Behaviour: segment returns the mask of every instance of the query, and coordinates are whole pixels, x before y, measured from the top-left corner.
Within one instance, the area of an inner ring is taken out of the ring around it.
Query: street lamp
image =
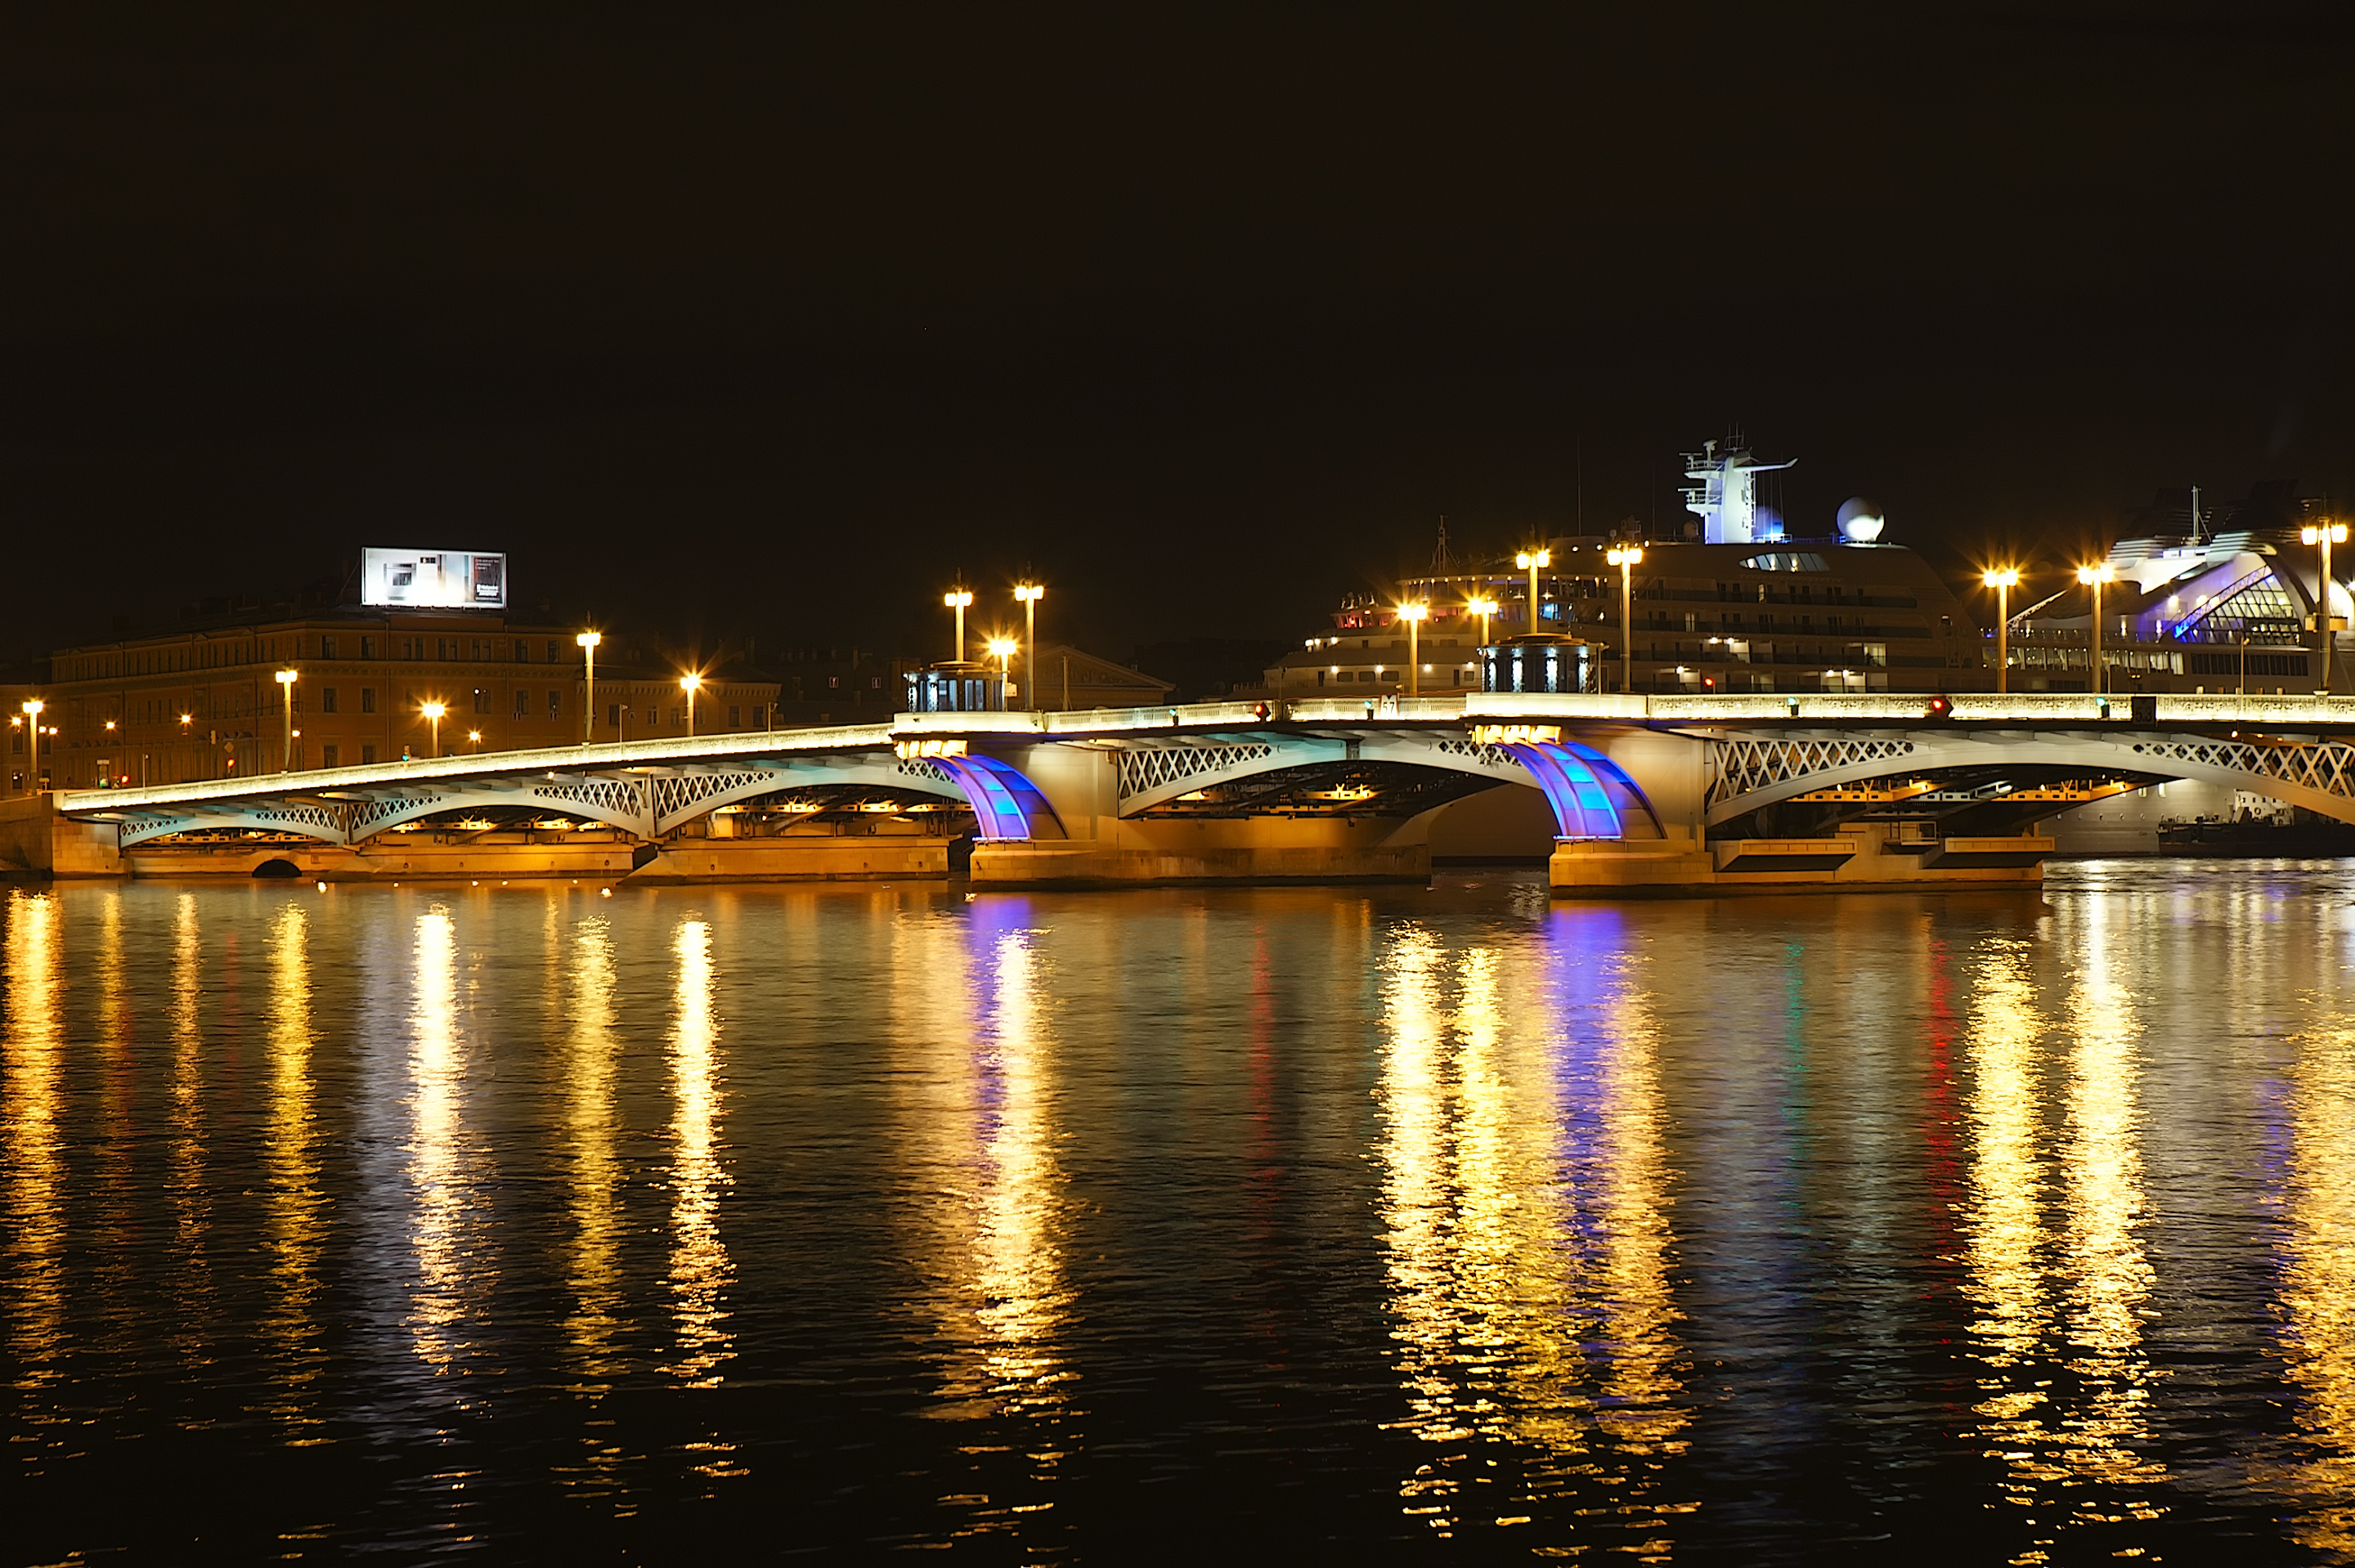
[[[2098,694],[2105,691],[2105,673],[2102,662],[2101,586],[2115,579],[2115,568],[2106,562],[2097,565],[2080,566],[2077,569],[2078,581],[2090,588],[2092,596],[2091,634],[2090,644],[2093,667],[2094,692]]]
[[[482,732],[478,729],[470,729],[467,733],[467,738],[472,745],[474,754],[479,754],[482,738]]]
[[[2019,583],[2019,574],[2017,568],[1987,568],[1982,575],[1983,585],[1996,589],[1998,597],[1998,694],[2008,693],[2008,590]]]
[[[21,705],[22,711],[27,716],[25,723],[28,735],[27,794],[37,793],[39,785],[38,755],[41,728],[38,718],[47,705],[41,700],[37,698],[24,701]]]
[[[1004,706],[1004,687],[1010,665],[1010,657],[1018,645],[1012,640],[1000,637],[988,639],[986,645],[987,653],[999,659],[1001,665],[1001,710]]]
[[[1606,563],[1619,567],[1622,577],[1622,605],[1623,693],[1632,690],[1632,567],[1642,561],[1644,553],[1640,546],[1631,545],[1613,547],[1606,551]]]
[[[2327,697],[2329,692],[2331,667],[2335,655],[2335,633],[2339,627],[2339,618],[2333,617],[2331,603],[2332,575],[2331,565],[2331,546],[2347,542],[2348,528],[2344,523],[2307,525],[2301,528],[2301,542],[2320,546],[2320,571],[2317,621],[2320,635],[2321,680],[2318,694]]]
[[[974,596],[970,590],[957,588],[943,594],[943,602],[954,612],[955,637],[954,662],[963,663],[964,650],[964,611],[973,602]]]
[[[282,669],[274,673],[274,679],[282,686],[283,719],[283,737],[282,750],[282,773],[291,772],[293,732],[292,721],[292,697],[298,673],[293,669]]]
[[[1036,711],[1042,705],[1037,699],[1038,683],[1036,625],[1037,606],[1044,592],[1043,586],[1018,583],[1014,589],[1016,599],[1025,606],[1027,620],[1026,630],[1028,652],[1026,656],[1026,702],[1030,709]]]
[[[687,735],[691,738],[695,733],[695,699],[704,679],[698,673],[690,673],[679,677],[679,684],[686,694],[687,720]]]
[[[1550,549],[1519,552],[1515,558],[1517,566],[1529,572],[1529,630],[1533,633],[1540,630],[1539,570],[1550,566]]]
[[[432,736],[432,757],[438,759],[438,725],[446,711],[445,704],[436,701],[429,701],[421,705],[421,712],[429,721]]]
[[[1467,612],[1479,616],[1481,622],[1481,643],[1485,646],[1490,642],[1490,619],[1497,611],[1498,607],[1496,600],[1483,597],[1476,597],[1467,601],[1466,607]]]
[[[583,650],[585,662],[585,694],[583,721],[583,745],[589,745],[593,737],[594,686],[594,666],[595,652],[602,641],[602,634],[594,630],[585,630],[576,635],[576,643]]]
[[[1431,606],[1424,604],[1403,604],[1398,607],[1398,618],[1406,622],[1406,694],[1411,697],[1423,695],[1423,646],[1422,636],[1423,618],[1431,613]]]

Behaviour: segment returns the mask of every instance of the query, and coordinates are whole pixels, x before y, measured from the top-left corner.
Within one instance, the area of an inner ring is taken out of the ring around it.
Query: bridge
[[[1111,885],[1161,882],[1416,879],[1428,875],[1430,827],[1439,815],[1509,785],[1541,796],[1555,832],[1550,880],[1559,891],[1592,893],[2033,883],[2053,844],[2036,824],[2075,805],[2178,779],[2213,782],[2355,822],[2355,699],[2275,696],[2099,697],[2075,694],[1584,696],[1530,693],[1425,699],[1200,705],[1120,711],[904,714],[881,724],[513,751],[140,788],[57,791],[0,810],[0,854],[61,875],[277,864],[302,875],[913,876],[945,874],[968,849],[974,886]]]

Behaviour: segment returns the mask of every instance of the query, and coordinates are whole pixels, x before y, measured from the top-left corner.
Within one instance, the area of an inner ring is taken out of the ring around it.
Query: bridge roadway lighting
[[[1411,699],[1419,695],[1419,625],[1429,614],[1428,604],[1418,602],[1400,605],[1396,610],[1397,618],[1406,622],[1409,632],[1410,654],[1408,664],[1407,694]]]
[[[2019,576],[2017,568],[1987,568],[1982,575],[1983,585],[1996,589],[1998,597],[1998,694],[2008,693],[2008,590],[2019,583]]]
[[[2333,616],[2329,592],[2332,587],[2331,553],[2332,544],[2347,542],[2348,529],[2344,522],[2302,526],[2300,535],[2302,543],[2320,546],[2320,570],[2316,622],[2320,633],[2321,678],[2318,694],[2327,697],[2329,693],[2331,668],[2335,654],[2335,636],[2339,619]]]
[[[46,705],[42,700],[36,698],[24,701],[20,705],[26,718],[23,722],[28,733],[28,758],[27,776],[27,794],[37,793],[39,781],[38,764],[39,738],[42,731],[38,720]]]
[[[595,652],[602,641],[602,634],[594,630],[585,630],[576,635],[576,643],[584,651],[585,665],[585,695],[583,719],[583,745],[591,744],[593,738],[594,687],[594,664]]]
[[[2102,662],[2101,641],[2101,585],[2115,580],[2115,568],[2105,561],[2098,565],[2084,565],[2077,567],[2077,577],[2081,584],[2089,586],[2092,595],[2091,634],[2090,643],[2093,666],[2094,691],[2097,694],[2105,692],[2105,673]]]
[[[1539,570],[1550,566],[1550,549],[1519,552],[1515,558],[1517,566],[1529,571],[1529,622],[1531,633],[1540,630],[1538,623],[1540,616]]]
[[[1018,583],[1013,590],[1017,600],[1025,606],[1027,620],[1026,630],[1027,642],[1025,694],[1027,707],[1036,712],[1041,705],[1036,699],[1039,678],[1037,664],[1036,619],[1038,602],[1044,595],[1043,586]]]
[[[432,735],[432,757],[438,759],[438,725],[446,711],[445,705],[437,701],[428,701],[421,705],[421,714],[429,720]]]
[[[284,717],[281,773],[291,772],[292,747],[293,733],[292,719],[292,697],[298,673],[293,669],[282,669],[274,673],[274,679],[282,687],[283,714]]]
[[[1606,563],[1619,567],[1622,577],[1622,641],[1623,655],[1622,693],[1632,690],[1632,567],[1642,561],[1644,552],[1640,546],[1629,545],[1613,547],[1606,551]]]
[[[678,683],[686,694],[687,736],[691,738],[695,733],[695,698],[704,680],[700,673],[692,672],[681,676]]]
[[[971,591],[961,588],[943,593],[943,603],[954,612],[955,641],[953,661],[961,663],[964,661],[964,613],[973,602],[974,596]]]

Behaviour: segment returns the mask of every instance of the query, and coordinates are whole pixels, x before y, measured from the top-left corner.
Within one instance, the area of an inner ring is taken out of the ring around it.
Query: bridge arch
[[[2207,782],[2264,796],[2340,821],[2355,822],[2355,745],[2335,741],[2252,740],[2155,733],[1975,731],[1942,728],[1843,736],[1711,736],[1705,821],[1711,828],[1804,794],[1872,779],[1904,774],[2013,768],[2046,777],[2102,774]]]

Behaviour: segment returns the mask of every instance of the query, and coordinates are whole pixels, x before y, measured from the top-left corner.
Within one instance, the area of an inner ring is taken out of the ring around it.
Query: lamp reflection
[[[2158,1515],[2142,1490],[2165,1472],[2137,1450],[2149,1442],[2148,1386],[2154,1375],[2142,1338],[2142,1314],[2153,1277],[2138,1236],[2146,1208],[2141,1180],[2138,1027],[2131,996],[2110,979],[2097,905],[2093,927],[2081,935],[2083,967],[2068,994],[2065,1057],[2048,1062],[2044,1042],[2056,1026],[2036,1005],[2043,986],[2027,941],[1991,941],[1977,972],[1969,1119],[1976,1146],[1969,1176],[1966,1294],[1972,1304],[1982,1398],[1975,1405],[1991,1457],[2006,1465],[2005,1490],[2038,1535],[2031,1553],[2052,1547],[2060,1529]],[[2058,1069],[2064,1125],[2050,1128],[2044,1078]]]
[[[417,1269],[409,1323],[416,1353],[437,1372],[446,1372],[465,1349],[460,1340],[472,1257],[469,1209],[471,1198],[461,1143],[464,1054],[457,1025],[456,948],[454,920],[446,906],[434,905],[415,919],[412,972],[409,1183],[412,1196],[411,1247]]]
[[[302,1395],[321,1372],[313,1315],[325,1201],[316,1151],[311,1055],[313,1047],[307,920],[301,905],[283,904],[272,922],[270,942],[270,1106],[261,1157],[269,1182],[265,1234],[272,1291],[267,1319],[281,1346],[275,1413],[287,1417],[299,1414]]]
[[[1638,964],[1613,971],[1591,1035],[1569,1026],[1542,994],[1508,999],[1501,977],[1516,969],[1491,948],[1451,955],[1429,931],[1401,932],[1386,958],[1380,1160],[1397,1362],[1409,1410],[1401,1426],[1442,1449],[1401,1486],[1403,1511],[1444,1538],[1473,1524],[1529,1524],[1528,1507],[1560,1494],[1657,1541],[1668,1506],[1649,1494],[1659,1454],[1679,1452],[1684,1425],[1666,1192],[1670,1181],[1649,1001]],[[1492,1492],[1506,1446],[1529,1474],[1521,1491]],[[1566,927],[1564,984],[1589,973],[1573,928]]]
[[[2290,1515],[2292,1538],[2329,1562],[2355,1561],[2355,1026],[2337,1022],[2296,1040],[2289,1109],[2290,1150],[2284,1192],[2283,1261],[2278,1294],[2286,1376],[2296,1393],[2295,1419],[2304,1452],[2280,1478],[2298,1505]]]
[[[1066,1277],[1067,1177],[1053,1154],[1058,1137],[1055,1038],[1046,996],[1050,965],[1022,900],[1005,897],[970,907],[954,934],[910,933],[898,969],[913,981],[899,993],[919,1067],[903,1075],[911,1139],[922,1150],[919,1202],[928,1227],[912,1263],[928,1282],[939,1350],[938,1402],[927,1414],[944,1421],[1002,1421],[989,1447],[1012,1443],[1025,1464],[1027,1483],[1051,1481],[1071,1446],[1069,1385],[1074,1378],[1064,1342],[1074,1298]],[[963,1516],[956,1533],[1007,1533],[1048,1527],[1051,1499],[1011,1505],[1004,1496],[973,1493],[943,1499]]]
[[[199,1354],[198,1336],[207,1314],[200,1308],[210,1288],[205,1240],[211,1218],[207,1169],[202,1014],[202,938],[196,895],[183,891],[176,898],[172,940],[170,1022],[173,1055],[170,1097],[169,1185],[177,1240],[175,1292],[183,1308],[170,1330],[184,1353],[193,1358]]]
[[[715,1370],[731,1354],[724,1296],[732,1267],[718,1225],[719,1194],[729,1180],[717,1157],[715,1129],[721,1105],[716,1080],[717,1024],[714,1018],[709,925],[702,920],[686,920],[675,932],[676,1009],[670,1044],[674,1096],[673,1246],[669,1277],[677,1324],[677,1355],[672,1371],[690,1386],[716,1386],[720,1380]]]
[[[0,1116],[5,1133],[5,1171],[9,1246],[7,1337],[14,1354],[16,1388],[27,1391],[58,1382],[65,1304],[63,1274],[67,1232],[59,1120],[63,1047],[59,908],[56,894],[0,893],[6,900],[6,1005],[5,1095]]]
[[[575,1301],[566,1327],[578,1358],[579,1373],[600,1393],[623,1367],[614,1344],[622,1325],[623,1297],[618,1255],[623,1227],[615,1105],[614,954],[610,921],[601,915],[581,920],[571,939],[566,1105],[573,1234],[569,1277]]]

